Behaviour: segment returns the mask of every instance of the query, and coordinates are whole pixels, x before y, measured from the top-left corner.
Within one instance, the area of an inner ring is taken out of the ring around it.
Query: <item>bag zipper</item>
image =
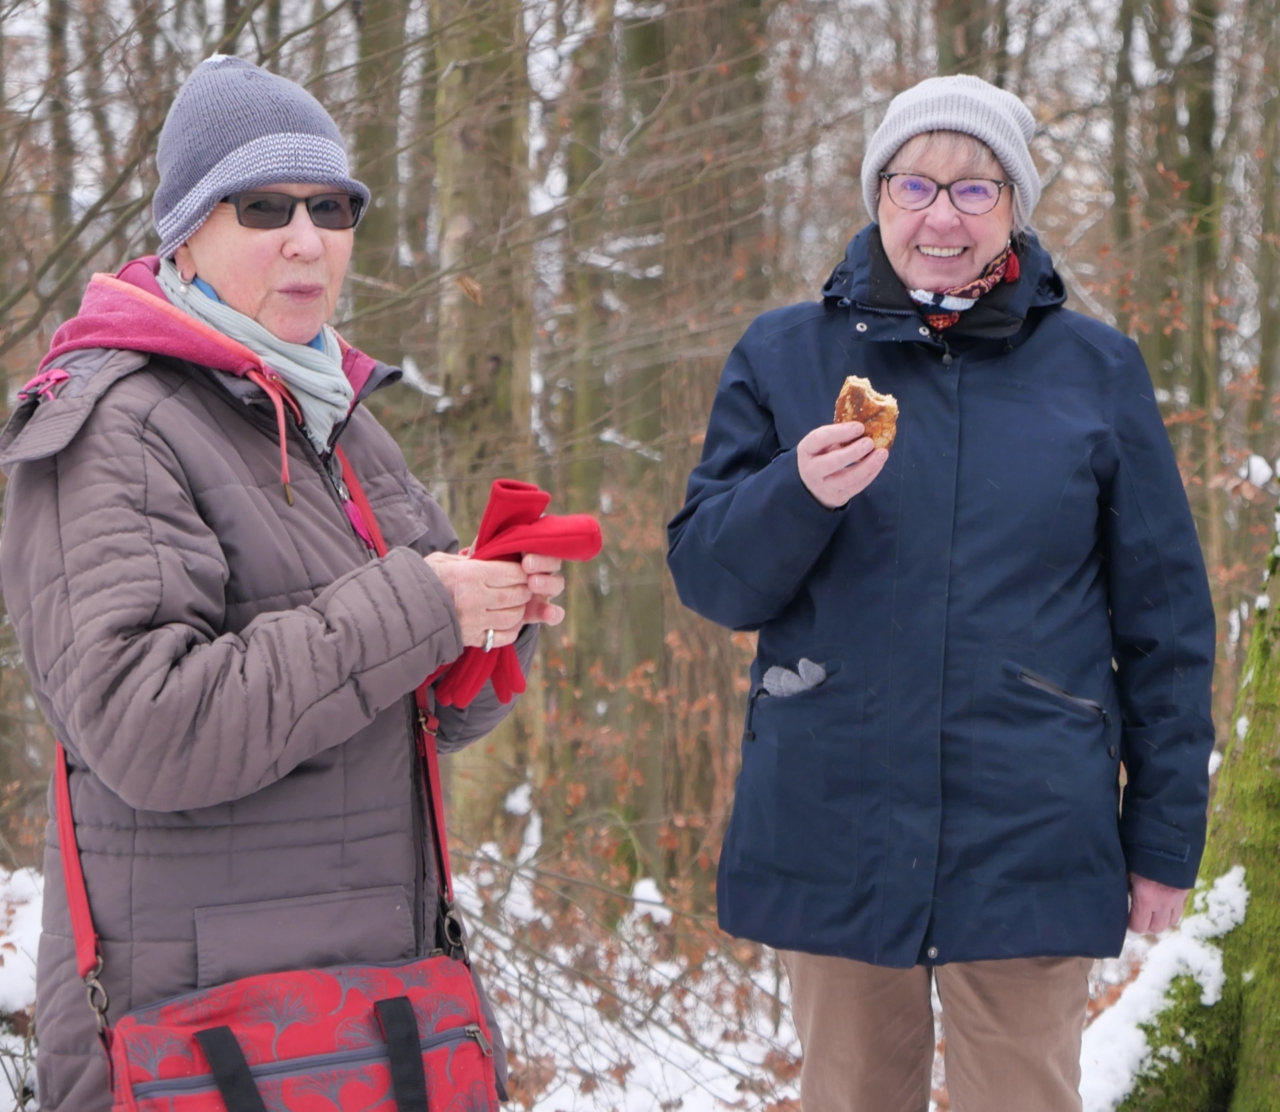
[[[1096,701],[1070,693],[1066,689],[1043,676],[1018,666],[1016,672],[1017,679],[1031,687],[1046,692],[1098,715],[1105,725],[1110,723],[1109,714],[1103,706]]]
[[[338,1067],[349,1067],[378,1062],[390,1062],[387,1052],[376,1047],[331,1052],[249,1067],[255,1081]],[[135,1100],[156,1099],[216,1090],[212,1074],[203,1074],[190,1077],[143,1082],[131,1086]],[[470,1039],[477,1043],[485,1057],[493,1057],[493,1046],[477,1023],[431,1035],[419,1043],[423,1053]]]

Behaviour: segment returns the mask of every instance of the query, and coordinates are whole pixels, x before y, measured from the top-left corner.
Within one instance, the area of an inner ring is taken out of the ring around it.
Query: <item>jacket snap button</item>
[[[930,947],[927,951],[927,957],[931,959],[937,959],[939,951],[937,947]]]
[[[1114,759],[1118,754],[1118,748],[1114,745],[1108,747],[1108,756]]]
[[[929,328],[926,326],[920,326],[919,330],[919,334],[923,336],[929,336]]]
[[[867,332],[868,325],[864,322],[858,322],[855,327],[857,332]]]

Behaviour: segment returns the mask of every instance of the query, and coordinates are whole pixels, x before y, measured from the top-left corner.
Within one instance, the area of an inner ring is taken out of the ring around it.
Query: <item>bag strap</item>
[[[460,923],[453,910],[454,892],[444,819],[444,808],[436,740],[438,721],[431,709],[431,684],[434,674],[414,691],[417,710],[417,746],[422,768],[428,815],[435,852],[438,875],[441,879],[446,937],[452,947],[462,948]],[[335,452],[342,468],[344,481],[355,505],[374,543],[374,548],[379,557],[386,557],[388,548],[371,506],[343,449],[337,445]]]
[[[242,1049],[230,1026],[220,1026],[195,1032],[194,1036],[204,1054],[227,1112],[268,1112],[254,1080]]]
[[[70,796],[69,769],[65,750],[60,740],[55,747],[55,804],[61,862],[76,953],[78,973],[85,983],[90,1005],[95,1015],[98,1035],[110,1057],[110,1032],[107,1022],[108,996],[99,979],[103,968],[103,952],[93,922],[80,857]]]
[[[57,741],[55,757],[55,803],[62,867],[75,946],[78,972],[85,983],[97,1023],[99,1037],[109,1052],[110,1031],[107,1022],[108,996],[99,979],[103,966],[102,949],[93,922],[81,863],[70,796],[68,763],[64,746]],[[431,711],[430,677],[416,689],[417,725],[416,743],[424,780],[424,793],[441,888],[443,936],[454,956],[467,960],[461,922],[454,908],[454,891],[448,851],[436,740],[438,720]],[[389,551],[371,506],[341,446],[335,449],[352,499],[370,535],[380,558]]]
[[[416,1014],[409,997],[402,996],[375,1001],[375,1008],[388,1050],[393,1094],[398,1112],[428,1112],[427,1087],[420,1036]]]

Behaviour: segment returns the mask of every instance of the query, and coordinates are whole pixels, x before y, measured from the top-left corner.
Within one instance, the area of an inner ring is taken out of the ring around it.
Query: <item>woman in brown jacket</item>
[[[233,58],[215,57],[198,68],[177,96],[160,139],[155,217],[161,251],[91,282],[78,317],[64,325],[0,439],[0,463],[9,474],[0,562],[4,595],[42,709],[68,751],[78,839],[96,928],[102,939],[110,1018],[176,993],[276,969],[409,958],[434,948],[436,884],[411,731],[414,687],[469,646],[514,645],[527,666],[539,624],[561,621],[559,561],[527,555],[521,564],[463,559],[447,517],[411,475],[396,444],[359,402],[399,373],[346,346],[325,323],[334,310],[368,191],[350,177],[339,131],[322,107],[298,86]],[[111,1106],[104,1060],[77,970],[58,850],[61,833],[51,819],[38,973],[38,1082],[41,1108],[99,1112]],[[439,707],[441,749],[457,749],[491,730],[507,712],[488,685],[466,709]],[[390,552],[377,559],[352,508],[336,449],[339,443],[369,498]]]

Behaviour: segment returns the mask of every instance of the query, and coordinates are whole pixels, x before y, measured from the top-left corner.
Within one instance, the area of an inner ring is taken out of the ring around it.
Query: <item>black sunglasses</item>
[[[277,229],[287,226],[292,220],[297,205],[304,204],[315,227],[330,230],[345,230],[353,228],[359,219],[363,204],[362,198],[339,192],[324,193],[305,198],[299,198],[283,192],[265,191],[247,191],[226,196],[223,201],[234,205],[239,225],[256,229]]]

